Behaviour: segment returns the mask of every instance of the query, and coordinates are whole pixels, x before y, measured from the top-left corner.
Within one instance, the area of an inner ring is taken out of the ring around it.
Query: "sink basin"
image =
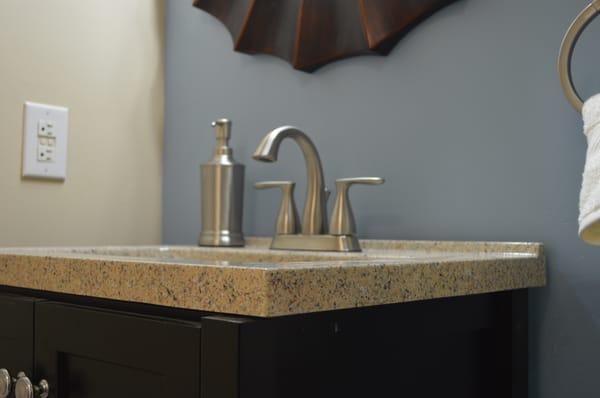
[[[164,246],[162,247],[142,247],[128,248],[112,247],[79,248],[69,249],[68,253],[76,255],[104,256],[113,257],[145,259],[168,261],[204,263],[225,262],[232,264],[273,264],[333,261],[364,260],[370,257],[365,253],[331,253],[309,252],[275,251],[264,248],[247,247],[243,248],[227,248],[176,246]]]
[[[237,248],[200,247],[194,246],[119,246],[15,248],[0,249],[0,253],[5,252],[18,253],[23,255],[36,256],[95,259],[179,264],[180,265],[225,265],[255,268],[259,267],[272,269],[286,266],[293,267],[311,266],[316,267],[338,263],[351,264],[387,262],[392,261],[409,263],[415,261],[469,258],[478,257],[532,256],[537,254],[537,247],[529,244],[514,243],[450,242],[430,242],[406,241],[402,243],[403,247],[398,246],[400,241],[363,241],[363,252],[333,252],[269,250],[270,238],[248,238],[246,247]]]

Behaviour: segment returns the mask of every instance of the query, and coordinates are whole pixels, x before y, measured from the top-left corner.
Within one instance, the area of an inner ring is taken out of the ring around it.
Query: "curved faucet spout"
[[[282,126],[270,132],[262,139],[253,156],[255,160],[267,162],[273,162],[277,161],[278,153],[281,142],[286,138],[292,138],[299,146],[305,159],[307,172],[307,190],[303,213],[302,228],[302,234],[311,235],[316,235],[325,233],[325,227],[327,223],[326,216],[326,198],[323,173],[321,161],[317,150],[311,139],[303,132],[296,127],[288,126]]]

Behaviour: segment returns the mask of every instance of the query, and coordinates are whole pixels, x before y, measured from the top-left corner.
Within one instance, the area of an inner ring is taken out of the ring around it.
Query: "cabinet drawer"
[[[0,312],[2,319],[0,322],[0,368],[5,368],[9,371],[11,375],[16,375],[18,371],[23,371],[31,373],[33,371],[34,349],[34,315],[36,302],[41,301],[36,299],[25,297],[6,294],[0,294]]]
[[[199,398],[201,331],[199,323],[164,318],[141,316],[132,314],[50,302],[37,305],[35,334],[36,380],[45,379],[50,383],[50,397],[73,398],[190,397]]]

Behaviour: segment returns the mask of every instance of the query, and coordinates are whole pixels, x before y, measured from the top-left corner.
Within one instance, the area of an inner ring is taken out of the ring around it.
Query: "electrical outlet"
[[[68,109],[63,107],[41,104],[30,102],[25,103],[22,173],[23,177],[54,179],[64,180],[66,176],[68,126]]]

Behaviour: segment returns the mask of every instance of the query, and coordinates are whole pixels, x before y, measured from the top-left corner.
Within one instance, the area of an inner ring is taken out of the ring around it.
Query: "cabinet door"
[[[23,371],[29,374],[33,371],[34,347],[34,311],[35,305],[39,300],[31,298],[5,294],[0,294],[0,368],[4,368],[8,370],[11,376],[15,377],[19,371]]]
[[[36,380],[45,379],[50,383],[50,398],[101,398],[164,397],[199,398],[200,352],[200,324],[196,323],[160,318],[47,302],[39,305],[36,312],[35,347],[36,359],[35,368]]]

